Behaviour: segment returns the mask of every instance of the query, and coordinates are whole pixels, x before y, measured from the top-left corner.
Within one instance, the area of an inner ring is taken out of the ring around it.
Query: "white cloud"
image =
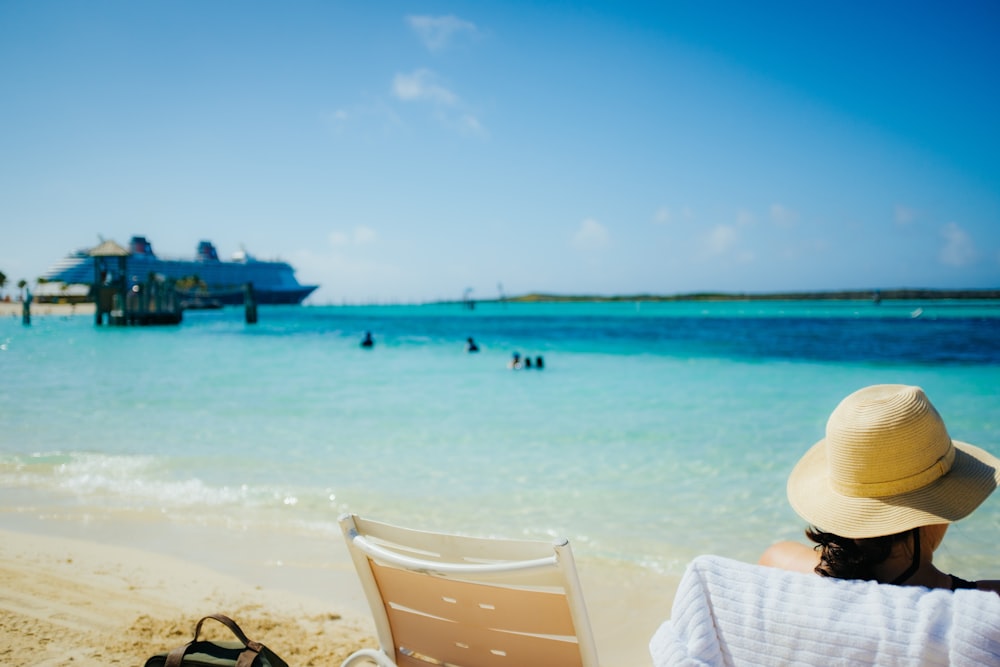
[[[426,69],[419,69],[410,74],[396,74],[391,85],[394,96],[403,101],[424,102],[431,104],[433,118],[444,125],[463,134],[485,138],[490,135],[479,119],[460,98],[456,93],[441,84],[436,73]]]
[[[377,233],[372,229],[363,225],[359,225],[349,232],[337,230],[332,232],[328,235],[328,240],[331,246],[335,247],[341,247],[351,245],[364,245],[374,243],[377,239]]]
[[[678,220],[691,221],[695,218],[695,211],[689,206],[681,207],[679,211],[670,208],[666,206],[661,206],[653,213],[652,222],[658,224],[669,224]]]
[[[458,96],[445,87],[439,84],[437,75],[432,71],[425,69],[419,69],[410,74],[396,74],[393,80],[392,90],[396,97],[405,101],[427,101],[437,104],[448,106],[458,103]]]
[[[353,236],[354,243],[357,245],[362,245],[375,242],[377,238],[376,232],[372,229],[363,225],[359,225],[354,229]]]
[[[914,209],[898,204],[894,208],[894,220],[897,225],[904,226],[913,222],[916,218],[917,213]]]
[[[717,225],[710,233],[708,237],[708,249],[711,254],[722,254],[733,248],[739,237],[736,227],[729,225]]]
[[[350,130],[356,130],[380,126],[386,129],[399,126],[401,122],[395,111],[383,101],[377,100],[376,101],[345,108],[339,108],[324,115],[322,120],[334,134],[343,134]]]
[[[742,209],[737,212],[737,216],[736,221],[738,226],[748,226],[754,224],[756,217],[752,212],[746,209]]]
[[[474,35],[478,32],[476,25],[471,22],[463,20],[451,15],[445,16],[408,16],[406,20],[428,50],[433,51],[439,51],[447,48],[455,37],[465,34]]]
[[[459,121],[459,129],[464,133],[479,136],[486,136],[488,133],[475,116],[470,114],[464,114]]]
[[[943,264],[958,267],[965,266],[973,262],[976,254],[971,237],[956,222],[950,222],[942,228],[941,233],[945,240],[939,256]]]
[[[609,233],[604,225],[593,219],[589,218],[582,221],[580,226],[573,237],[573,245],[580,249],[596,249],[605,247],[608,243],[610,239]]]
[[[340,133],[344,131],[355,117],[348,109],[338,109],[333,112],[326,114],[324,119],[329,128],[336,133]]]
[[[771,204],[770,211],[770,216],[772,221],[776,224],[783,227],[791,227],[797,222],[798,214],[792,210],[779,203]]]
[[[321,246],[297,252],[294,262],[302,281],[322,285],[309,301],[316,303],[375,303],[399,298],[400,285],[407,283],[403,268],[393,263],[363,256],[340,249],[324,250]]]

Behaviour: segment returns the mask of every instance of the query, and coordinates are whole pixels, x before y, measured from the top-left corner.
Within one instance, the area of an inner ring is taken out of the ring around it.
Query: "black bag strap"
[[[211,614],[200,619],[197,623],[192,641],[177,647],[168,653],[164,667],[182,667],[183,659],[188,650],[197,642],[204,620],[213,619],[226,626],[240,641],[246,648],[240,655],[236,663],[236,667],[251,667],[263,647],[260,643],[249,639],[234,620],[222,614]]]

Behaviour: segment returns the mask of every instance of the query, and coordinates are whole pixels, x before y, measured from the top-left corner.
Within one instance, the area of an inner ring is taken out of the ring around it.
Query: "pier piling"
[[[244,287],[245,320],[247,324],[253,324],[257,323],[258,316],[257,311],[257,305],[252,283],[246,283]]]
[[[33,297],[30,291],[26,289],[22,304],[22,324],[26,326],[31,325],[31,315],[30,308]]]

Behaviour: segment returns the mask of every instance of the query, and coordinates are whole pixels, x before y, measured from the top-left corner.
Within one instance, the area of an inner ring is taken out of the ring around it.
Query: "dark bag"
[[[287,663],[262,644],[248,639],[239,626],[230,618],[221,614],[213,614],[199,620],[195,628],[193,640],[168,652],[157,654],[146,660],[145,667],[288,667]],[[216,620],[230,629],[239,641],[210,642],[198,639],[203,622],[210,618]]]

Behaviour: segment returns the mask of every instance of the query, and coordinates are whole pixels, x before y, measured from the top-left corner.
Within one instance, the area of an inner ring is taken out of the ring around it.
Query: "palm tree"
[[[3,288],[5,287],[7,281],[7,277],[6,276],[1,270],[0,273],[0,295],[2,295]]]
[[[206,292],[208,288],[208,284],[196,274],[194,275],[181,277],[175,281],[176,288],[182,291],[189,292]]]
[[[24,300],[25,294],[25,289],[28,283],[25,279],[18,280],[17,287],[19,288],[21,295],[21,299]]]

